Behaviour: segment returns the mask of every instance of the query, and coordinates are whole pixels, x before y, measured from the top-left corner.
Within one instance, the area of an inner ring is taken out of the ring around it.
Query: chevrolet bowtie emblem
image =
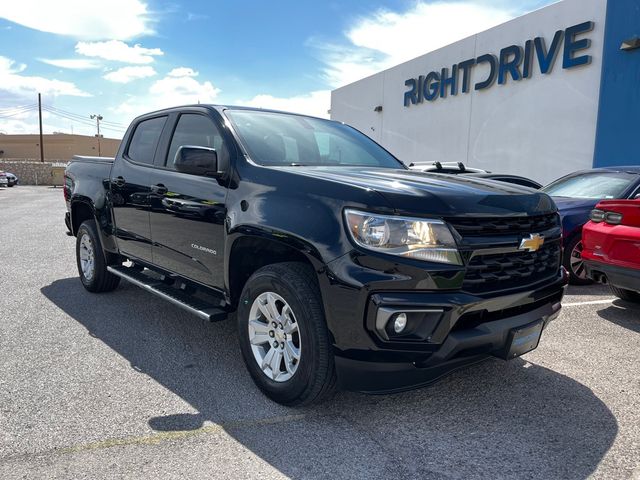
[[[543,235],[537,234],[530,234],[528,238],[523,238],[520,243],[519,250],[525,250],[531,252],[537,251],[543,244],[545,240]]]

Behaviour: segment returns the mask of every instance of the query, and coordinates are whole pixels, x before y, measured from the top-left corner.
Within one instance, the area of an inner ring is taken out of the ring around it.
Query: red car
[[[591,213],[590,220],[583,228],[582,235],[583,248],[582,256],[588,276],[594,280],[609,285],[613,293],[620,298],[627,301],[640,302],[640,198],[631,200],[607,200],[599,202]]]

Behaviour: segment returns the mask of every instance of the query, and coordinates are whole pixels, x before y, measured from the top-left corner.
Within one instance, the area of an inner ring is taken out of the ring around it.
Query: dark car
[[[8,185],[8,178],[6,173],[1,171],[0,172],[0,187],[7,187]]]
[[[5,172],[8,184],[7,186],[10,187],[14,187],[12,186],[18,185],[18,178],[15,174],[7,172]]]
[[[563,177],[542,188],[541,191],[551,195],[557,205],[562,220],[564,252],[563,263],[570,275],[570,283],[580,285],[591,283],[584,266],[582,258],[582,228],[589,219],[589,214],[601,200],[637,198],[640,194],[640,166],[620,166],[578,171]]]
[[[110,292],[123,278],[205,320],[223,320],[234,311],[241,353],[254,382],[271,398],[286,405],[310,404],[328,395],[336,385],[365,392],[391,392],[428,384],[452,371],[490,357],[510,359],[536,348],[546,326],[559,315],[566,279],[561,266],[561,226],[556,206],[548,195],[519,186],[460,175],[432,174],[411,170],[368,137],[345,124],[300,115],[236,107],[196,105],[159,111],[136,118],[124,137],[115,159],[98,157],[74,158],[65,171],[66,225],[76,240],[76,257],[80,281],[89,292]],[[102,297],[104,304],[118,301],[118,295]],[[145,309],[146,298],[127,307]]]
[[[457,175],[464,175],[470,177],[481,178],[515,184],[535,189],[539,189],[543,186],[536,181],[520,176],[515,175],[494,173],[480,169],[467,167],[461,162],[435,162],[431,164],[410,164],[410,169],[430,173],[439,173]]]

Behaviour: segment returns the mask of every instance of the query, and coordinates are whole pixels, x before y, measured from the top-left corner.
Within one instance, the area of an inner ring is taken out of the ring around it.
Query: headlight
[[[463,264],[454,239],[447,225],[442,220],[379,215],[347,209],[345,215],[347,226],[352,239],[359,245],[370,250],[421,260],[459,265]]]

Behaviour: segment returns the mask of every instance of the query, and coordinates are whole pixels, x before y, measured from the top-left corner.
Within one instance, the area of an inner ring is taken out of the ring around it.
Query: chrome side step
[[[142,272],[129,267],[121,266],[107,266],[107,270],[111,273],[153,294],[158,296],[183,309],[207,321],[211,322],[224,320],[227,316],[228,312],[222,308],[222,303],[218,306],[198,298],[195,298],[179,290],[168,285],[160,280],[149,277]]]

